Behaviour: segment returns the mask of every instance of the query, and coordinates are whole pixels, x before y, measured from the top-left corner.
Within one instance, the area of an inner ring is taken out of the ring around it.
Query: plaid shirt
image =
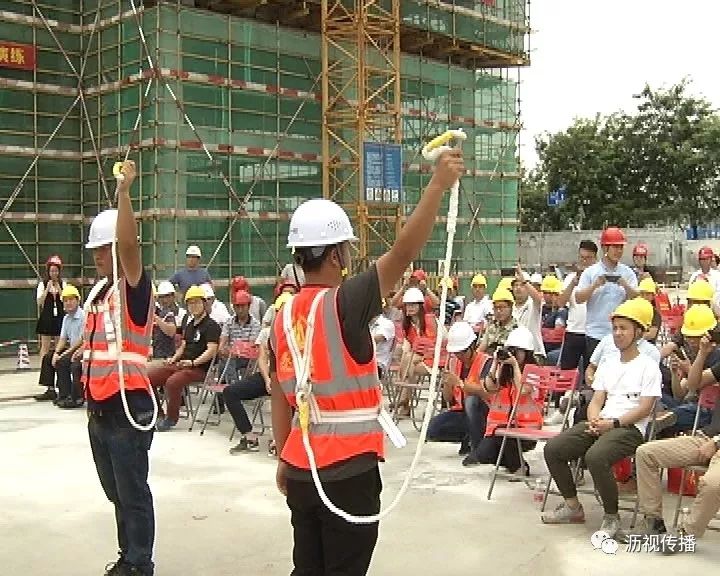
[[[232,346],[234,341],[247,341],[255,343],[260,332],[261,328],[259,321],[250,315],[246,324],[239,324],[234,314],[233,316],[224,323],[222,327],[221,336],[228,338],[228,344]]]
[[[481,344],[485,344],[485,350],[490,353],[494,351],[497,348],[503,346],[510,332],[518,326],[517,321],[512,317],[509,322],[503,325],[499,324],[496,320],[492,320],[488,325],[481,339]]]

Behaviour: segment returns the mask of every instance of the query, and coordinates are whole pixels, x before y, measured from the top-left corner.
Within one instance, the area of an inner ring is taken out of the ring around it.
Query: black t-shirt
[[[131,319],[138,327],[147,325],[152,288],[147,272],[143,270],[138,283],[135,287],[127,285],[127,305]],[[87,391],[88,409],[108,411],[115,410],[123,410],[119,392],[102,401],[95,401],[88,386]],[[135,404],[145,409],[149,396],[147,391],[137,390],[127,391],[126,396],[130,405]],[[100,303],[104,298],[111,285],[109,284],[98,293],[94,303]],[[92,366],[87,367],[91,370]]]
[[[218,343],[220,338],[221,330],[220,326],[206,314],[197,325],[191,320],[187,322],[184,330],[183,339],[186,344],[180,359],[189,360],[195,360],[207,350],[208,343]],[[195,366],[205,370],[209,368],[210,362]]]
[[[368,363],[373,358],[374,348],[369,328],[371,320],[382,313],[382,300],[376,266],[372,265],[368,270],[347,279],[339,287],[337,297],[339,318],[342,336],[347,350],[355,361],[360,364]],[[377,457],[373,452],[351,458],[322,469],[318,472],[323,482],[336,481],[356,476],[377,466]],[[312,481],[310,472],[289,466],[288,477],[298,480]],[[271,344],[269,351],[271,372],[275,372],[275,353]],[[313,287],[311,284],[305,284],[303,288]]]

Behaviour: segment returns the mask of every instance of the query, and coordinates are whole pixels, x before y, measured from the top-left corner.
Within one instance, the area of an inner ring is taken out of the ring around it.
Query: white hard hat
[[[213,289],[211,285],[207,283],[205,283],[200,286],[203,290],[205,294],[206,299],[212,298],[216,297]]]
[[[192,245],[187,248],[186,252],[186,256],[190,256],[201,257],[201,252],[200,248],[196,245]]]
[[[535,273],[531,275],[530,279],[530,283],[533,284],[541,284],[543,279],[541,274],[537,273]]]
[[[402,304],[410,304],[414,303],[419,304],[424,304],[425,298],[421,290],[415,287],[411,287],[406,290],[403,296]]]
[[[287,247],[291,248],[298,247],[304,247],[327,246],[347,241],[357,240],[346,212],[336,203],[326,199],[312,199],[303,203],[294,211],[290,222]]]
[[[469,323],[462,321],[458,321],[451,326],[448,332],[447,343],[446,347],[448,352],[453,353],[461,352],[469,348],[472,343],[477,340],[477,335]]]
[[[524,326],[519,326],[512,330],[509,334],[505,343],[505,347],[513,347],[523,349],[527,351],[534,351],[534,337],[528,328]]]
[[[117,209],[108,209],[99,213],[93,220],[89,229],[88,240],[85,246],[88,250],[111,244],[115,241],[117,218],[118,213]]]
[[[175,293],[175,289],[171,282],[167,281],[161,281],[158,286],[157,293],[159,296],[170,295]]]

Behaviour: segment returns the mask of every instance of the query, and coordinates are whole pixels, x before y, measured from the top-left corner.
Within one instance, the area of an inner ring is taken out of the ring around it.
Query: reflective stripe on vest
[[[115,292],[118,288],[118,282],[109,288],[101,303],[87,303],[84,335],[83,368],[83,381],[93,399],[97,401],[105,400],[119,391],[118,358],[123,361],[124,385],[126,390],[135,390],[146,389],[150,386],[146,371],[147,358],[149,354],[152,330],[152,299],[149,299],[146,326],[138,326],[134,324],[127,305],[127,284],[123,279],[120,284],[121,314],[122,342],[116,341],[115,315]]]
[[[494,434],[497,427],[508,427],[514,399],[509,387],[505,386],[492,397],[487,418],[485,435],[490,436]],[[520,398],[515,414],[515,421],[514,426],[522,428],[541,428],[543,421],[541,408],[532,398],[530,394],[523,394]]]
[[[309,435],[318,468],[323,468],[361,454],[373,453],[382,459],[384,455],[384,431],[378,420],[382,397],[375,358],[364,364],[357,364],[344,345],[336,308],[337,289],[331,289],[323,296],[316,313],[310,371],[314,401],[311,412],[313,417]],[[277,314],[274,322],[273,335],[273,348],[275,352],[277,379],[290,405],[296,406],[295,391],[296,381],[294,368],[284,330],[284,314]],[[292,299],[292,318],[294,334],[301,353],[304,353],[307,318],[314,297],[323,288],[307,287]],[[282,459],[295,467],[306,469],[310,467],[304,447],[296,413],[290,434],[281,454]]]

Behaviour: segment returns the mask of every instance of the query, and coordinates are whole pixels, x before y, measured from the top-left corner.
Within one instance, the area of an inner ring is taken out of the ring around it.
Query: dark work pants
[[[633,425],[612,429],[598,437],[586,432],[586,422],[581,422],[561,433],[547,442],[544,449],[544,457],[550,473],[563,497],[567,499],[576,497],[577,493],[569,463],[584,456],[585,463],[593,479],[594,485],[600,495],[605,514],[618,514],[618,489],[612,469],[612,465],[626,457],[634,455],[636,450],[643,442],[643,437],[639,430]]]
[[[321,501],[313,482],[287,479],[287,503],[290,509],[294,538],[293,561],[295,566],[290,576],[363,576],[367,573],[378,537],[379,523],[358,525],[349,523],[329,511]],[[380,495],[382,488],[379,468],[375,467],[369,471],[343,480],[322,483],[330,500],[340,508],[352,514],[364,516],[378,513],[380,509]]]
[[[464,410],[447,410],[434,416],[429,423],[427,433],[427,441],[436,442],[441,442],[460,443],[468,437],[468,432],[467,417]]]
[[[479,396],[468,395],[465,399],[465,412],[467,419],[468,430],[469,434],[471,451],[476,450],[480,442],[484,438],[489,407]]]
[[[107,498],[114,504],[119,552],[122,559],[139,570],[139,576],[152,576],[154,569],[152,558],[155,530],[154,512],[152,495],[147,482],[148,474],[148,454],[153,438],[153,432],[140,432],[131,426],[122,410],[102,413],[90,412],[88,427],[91,448],[99,479]],[[151,399],[147,396],[147,402],[129,398],[131,412],[137,422],[144,425],[150,422],[152,415]]]
[[[560,360],[560,368],[564,370],[567,369],[581,368],[581,359],[585,357],[586,347],[586,338],[584,334],[566,332],[562,346]]]
[[[253,400],[267,395],[266,385],[261,373],[257,372],[246,378],[238,381],[226,387],[223,392],[223,396],[225,404],[232,417],[236,427],[241,434],[246,434],[252,430],[252,426],[247,413],[243,404],[243,400]]]
[[[58,360],[55,367],[52,366],[52,359],[54,352],[52,351],[44,356],[41,361],[41,368],[39,378],[39,385],[53,388],[57,385],[59,399],[67,398],[78,399],[83,397],[83,389],[81,381],[81,377],[82,367],[80,361],[72,362],[70,354],[62,355]]]

